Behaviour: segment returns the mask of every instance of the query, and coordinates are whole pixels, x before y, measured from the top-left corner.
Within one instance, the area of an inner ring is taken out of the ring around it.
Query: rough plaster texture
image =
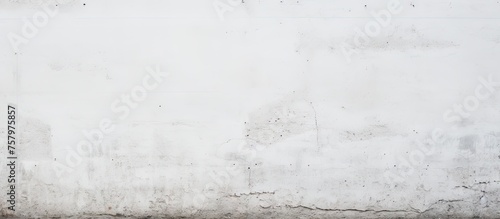
[[[49,1],[0,1],[0,134],[2,145],[6,142],[6,107],[9,102],[18,106],[18,152],[16,212],[9,211],[4,200],[0,204],[3,217],[87,217],[286,218],[318,218],[347,217],[358,218],[433,217],[500,218],[500,86],[485,87],[484,80],[500,81],[500,3],[496,1],[437,0],[401,1],[402,11],[377,33],[356,46],[354,40],[369,22],[377,21],[371,13],[387,9],[387,1],[247,0],[230,5],[224,1]],[[142,83],[147,72],[144,67],[157,65],[168,75],[126,114],[113,107],[113,103]],[[22,34],[23,25],[45,5],[58,8],[58,13],[16,52],[7,38],[9,33]],[[70,165],[68,157],[86,137],[84,132],[98,128],[102,119],[111,119],[115,129],[94,145],[91,153],[77,153],[80,160]],[[5,199],[7,169],[1,168],[1,201]],[[221,3],[231,10],[224,13],[221,21],[213,5]],[[355,52],[348,60],[343,51],[344,42]],[[456,104],[469,104],[464,112],[456,112]],[[8,155],[1,149],[1,160]]]

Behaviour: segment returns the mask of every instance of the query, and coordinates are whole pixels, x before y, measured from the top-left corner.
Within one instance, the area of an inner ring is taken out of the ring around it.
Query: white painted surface
[[[496,1],[400,1],[402,10],[376,35],[356,47],[354,40],[369,22],[378,22],[371,14],[387,9],[388,1],[270,1],[246,0],[231,7],[221,21],[211,1],[48,1],[40,4],[28,1],[0,1],[0,98],[2,110],[9,102],[18,105],[20,135],[16,215],[22,217],[51,216],[116,216],[255,217],[303,218],[318,217],[458,217],[500,217],[500,141],[499,86],[484,87],[488,77],[500,82],[498,63],[500,56],[500,4]],[[111,105],[124,107],[120,97],[134,92],[148,74],[145,68],[157,65],[166,75],[127,115]],[[58,12],[15,52],[7,36],[11,33],[21,35],[25,16],[29,20],[45,6],[53,8],[57,4]],[[86,140],[84,132],[98,129],[102,120],[113,121],[114,130],[105,135],[91,154],[78,153],[77,144]],[[457,104],[473,104],[476,99],[478,106],[468,107],[461,116],[453,107]],[[355,52],[348,60],[342,51],[346,42]],[[2,168],[2,191],[7,191],[6,170]],[[75,151],[81,162],[71,163],[66,160]],[[0,142],[6,142],[5,125],[1,125]],[[6,124],[6,111],[1,110],[0,124]],[[54,168],[66,165],[68,171],[58,173]],[[2,214],[12,214],[2,201]],[[442,131],[443,138],[432,137],[437,131]],[[3,160],[7,155],[5,150],[0,150]]]

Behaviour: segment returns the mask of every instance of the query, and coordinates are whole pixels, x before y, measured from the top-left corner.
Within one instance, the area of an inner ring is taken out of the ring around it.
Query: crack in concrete
[[[240,194],[235,193],[231,195],[225,196],[228,197],[238,197],[247,196],[258,195],[269,194],[273,194],[274,196],[275,192],[276,191],[268,192],[264,191],[262,192],[258,192],[242,193],[238,193]]]
[[[327,208],[313,207],[301,205],[295,205],[297,206],[290,205],[286,205],[283,207],[292,208],[301,208],[311,210],[327,211],[346,212],[357,212],[364,213],[369,212],[377,214],[378,213],[409,213],[418,214],[420,215],[425,213],[433,209],[434,206],[440,203],[446,203],[461,202],[465,201],[461,199],[453,200],[447,200],[441,199],[431,204],[430,204],[428,208],[422,211],[414,208],[410,206],[411,209],[378,209],[380,210],[374,209],[367,209],[345,208]]]
[[[285,207],[292,208],[302,208],[310,210],[330,211],[345,212],[358,212],[363,213],[367,212],[378,213],[414,213],[418,214],[421,212],[414,210],[391,210],[383,209],[379,210],[371,209],[362,209],[348,208],[344,209],[332,208],[326,208],[312,207],[301,205],[294,206],[290,205],[285,205]]]
[[[318,147],[319,150],[319,132],[317,118],[317,113],[314,106],[312,102],[310,102],[310,104],[314,112],[315,125],[316,131],[316,143]]]
[[[429,206],[426,210],[422,211],[421,212],[420,214],[426,213],[427,212],[435,208],[432,207],[440,203],[449,203],[458,202],[465,201],[461,199],[453,200],[447,200],[441,199],[435,202],[430,205]]]
[[[500,183],[500,181],[481,181],[483,182],[478,182],[473,184],[469,186],[467,185],[456,186],[453,188],[461,188],[468,189],[476,191],[478,191],[478,189],[474,189],[473,187],[481,185],[488,185],[492,183]]]

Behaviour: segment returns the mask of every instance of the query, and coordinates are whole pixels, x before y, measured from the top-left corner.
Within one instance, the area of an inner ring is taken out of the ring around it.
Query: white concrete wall
[[[487,0],[357,1],[298,0],[190,1],[125,1],[69,0],[51,1],[0,1],[0,141],[6,146],[7,103],[18,107],[18,127],[16,211],[9,211],[7,201],[0,202],[2,215],[23,217],[148,216],[192,217],[307,218],[346,217],[364,218],[387,217],[500,217],[500,80],[500,2]],[[0,170],[2,200],[6,200],[8,168]],[[7,150],[2,148],[0,156],[7,164]]]

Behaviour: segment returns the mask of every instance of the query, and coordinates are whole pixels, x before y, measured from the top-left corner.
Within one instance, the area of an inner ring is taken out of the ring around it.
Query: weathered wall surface
[[[496,1],[404,1],[306,1],[302,0],[188,1],[6,1],[0,1],[0,125],[1,159],[7,164],[7,103],[17,106],[17,149],[15,212],[8,209],[11,204],[5,201],[0,202],[2,216],[35,217],[114,217],[181,217],[316,218],[339,217],[369,218],[382,217],[500,217],[500,72],[500,3]],[[1,200],[7,200],[9,168],[0,170]]]

